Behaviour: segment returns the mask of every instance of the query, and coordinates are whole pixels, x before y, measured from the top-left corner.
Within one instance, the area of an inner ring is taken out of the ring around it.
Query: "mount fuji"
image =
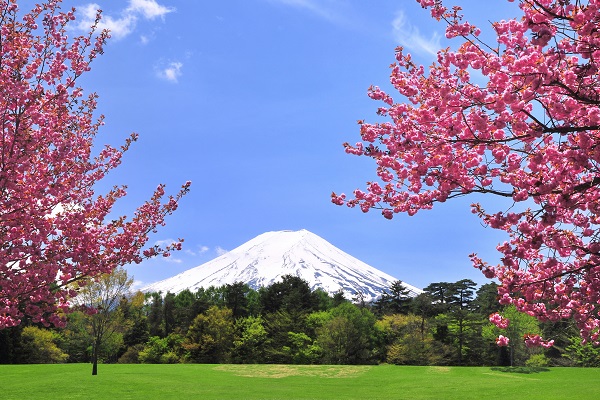
[[[346,298],[351,299],[361,292],[367,302],[381,296],[397,279],[347,254],[320,237],[306,230],[298,231],[279,231],[263,233],[238,247],[206,263],[145,287],[142,291],[147,292],[178,293],[185,289],[194,292],[201,287],[220,286],[237,282],[244,282],[255,290],[262,286],[268,286],[277,281],[284,275],[298,276],[308,282],[312,290],[319,288],[332,295],[340,290],[344,292]],[[419,295],[423,291],[403,281],[411,296]]]

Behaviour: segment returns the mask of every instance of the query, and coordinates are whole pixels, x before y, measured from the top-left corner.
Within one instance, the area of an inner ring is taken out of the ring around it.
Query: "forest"
[[[123,269],[104,277],[104,285],[92,284],[83,288],[81,295],[92,293],[98,298],[111,301],[92,310],[84,305],[69,313],[66,328],[52,328],[30,321],[0,331],[0,363],[91,363],[94,357],[101,363],[253,363],[276,364],[363,364],[505,366],[600,366],[600,349],[583,343],[575,326],[571,322],[540,323],[533,317],[517,311],[513,305],[502,306],[498,303],[497,284],[489,283],[479,287],[468,278],[455,282],[437,282],[429,284],[420,295],[411,298],[401,281],[395,281],[380,299],[367,303],[360,295],[348,300],[341,291],[332,296],[319,289],[311,290],[307,281],[288,274],[280,281],[255,291],[242,282],[175,294],[123,292],[132,283]],[[527,347],[523,336],[538,334],[555,340],[551,348]],[[497,313],[511,322],[503,331],[490,322],[490,315]],[[496,342],[500,335],[510,341],[507,346],[498,346]],[[119,285],[109,279],[122,274]]]

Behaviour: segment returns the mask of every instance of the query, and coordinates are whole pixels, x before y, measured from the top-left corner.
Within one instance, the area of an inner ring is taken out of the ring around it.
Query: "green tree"
[[[261,314],[261,308],[260,295],[258,291],[253,289],[248,293],[247,297],[248,305],[248,314],[251,316],[257,316]]]
[[[176,308],[175,299],[175,294],[168,292],[165,296],[163,300],[163,315],[164,333],[167,337],[171,333],[172,333],[175,328],[175,306]]]
[[[422,290],[431,298],[432,303],[435,307],[434,315],[446,312],[447,308],[449,307],[449,303],[453,302],[454,290],[453,283],[445,282],[435,282],[430,284]]]
[[[48,363],[61,363],[66,361],[68,357],[57,345],[57,341],[60,339],[58,334],[48,329],[43,329],[33,326],[28,326],[23,329],[21,336],[21,342],[18,360],[21,363],[35,364]]]
[[[384,315],[397,314],[399,313],[404,314],[408,313],[412,298],[408,289],[404,286],[400,280],[397,280],[392,283],[389,289],[389,294],[386,290],[374,303],[374,307],[376,314],[380,316]]]
[[[350,300],[346,299],[346,298],[343,290],[341,289],[334,294],[332,301],[332,307],[335,307],[339,305],[344,302],[348,302]]]
[[[80,305],[94,312],[86,314],[89,329],[92,339],[92,375],[97,375],[97,368],[99,353],[104,342],[112,345],[114,341],[112,336],[123,331],[126,324],[118,308],[121,298],[125,296],[133,283],[133,279],[128,277],[126,270],[121,267],[114,269],[111,274],[105,274],[81,287],[80,294],[76,299]]]
[[[138,358],[140,363],[155,364],[172,364],[181,362],[182,344],[185,338],[181,335],[176,333],[172,333],[163,339],[157,336],[150,337],[143,349],[139,353]]]
[[[407,365],[432,365],[440,363],[449,350],[447,347],[434,340],[428,322],[423,327],[423,322],[421,317],[413,314],[395,314],[385,316],[376,323],[376,327],[382,334],[384,347],[385,361],[389,363]]]
[[[163,308],[163,298],[161,292],[155,292],[147,295],[151,300],[147,319],[149,330],[149,336],[155,336],[164,337],[164,325],[163,321],[164,317]]]
[[[235,363],[261,363],[265,361],[265,347],[268,337],[263,320],[260,316],[249,316],[249,317],[237,319],[235,323],[235,335],[232,352],[232,361]]]
[[[225,286],[220,286],[218,287],[214,286],[210,286],[207,288],[199,288],[196,293],[196,297],[199,301],[205,305],[206,309],[212,306],[222,307],[225,306]]]
[[[290,346],[290,341],[289,332],[302,332],[306,329],[305,316],[299,318],[292,316],[288,311],[277,311],[264,315],[264,326],[267,332],[267,340],[265,343],[265,362],[270,363],[279,364],[292,363],[289,352],[283,349]]]
[[[67,317],[67,326],[59,331],[61,336],[60,346],[63,351],[69,355],[68,362],[81,363],[86,363],[91,361],[92,345],[93,340],[89,328],[89,322],[87,317],[84,312],[78,311],[70,313]]]
[[[204,302],[188,289],[184,289],[175,296],[174,319],[175,317],[175,329],[183,334],[186,334],[188,328],[196,316],[204,312],[208,309],[208,304]]]
[[[244,317],[248,315],[248,301],[247,297],[251,289],[246,283],[240,282],[236,282],[232,284],[226,284],[223,289],[224,300],[225,306],[232,310],[232,314],[234,318]]]
[[[270,313],[278,311],[286,311],[293,315],[297,315],[314,311],[317,307],[318,300],[313,294],[307,281],[299,277],[291,275],[283,275],[281,280],[270,285],[259,292],[261,296],[261,305],[264,313]]]
[[[502,307],[498,301],[498,284],[492,282],[483,285],[477,290],[476,297],[474,301],[474,311],[481,315],[486,317],[493,313],[500,311]]]
[[[349,303],[343,303],[329,311],[328,310],[329,318],[321,327],[317,328],[317,345],[323,350],[323,360],[325,363],[338,364],[366,364],[373,362],[373,351],[376,337],[375,326],[376,318],[367,308],[360,308],[353,304]]]
[[[412,299],[411,303],[410,308],[413,314],[419,316],[421,323],[420,331],[422,336],[424,337],[429,326],[428,320],[436,315],[437,310],[436,306],[433,302],[433,299],[429,293],[423,292]]]
[[[532,335],[541,334],[541,328],[537,319],[524,313],[518,311],[514,305],[508,305],[500,314],[505,318],[509,320],[509,325],[507,329],[500,329],[491,323],[485,324],[482,335],[490,342],[495,341],[499,335],[503,335],[509,339],[509,343],[507,349],[507,354],[503,354],[506,348],[502,347],[499,349],[500,363],[512,366],[524,366],[525,362],[531,355],[540,353],[542,349],[536,348],[527,348],[523,339],[525,335],[530,334]],[[501,360],[506,359],[506,362]]]
[[[125,301],[121,301],[121,309],[123,314],[123,318],[128,321],[127,328],[123,334],[123,340],[125,348],[145,343],[149,337],[149,330],[147,318],[144,311],[145,303],[145,296],[141,291],[137,291],[133,296],[124,298]]]
[[[287,353],[293,364],[316,364],[322,356],[322,349],[314,339],[302,332],[297,333],[295,332],[288,332],[288,341],[289,345],[283,347],[283,351]]]
[[[591,343],[582,343],[581,337],[577,336],[573,336],[570,341],[570,344],[566,347],[564,357],[570,360],[575,366],[582,367],[600,367],[600,347],[595,346]]]
[[[315,310],[328,310],[334,306],[334,301],[332,297],[324,290],[320,288],[316,288],[312,293],[313,298],[314,296],[315,302]],[[343,297],[343,292],[342,295]]]
[[[182,344],[187,353],[186,357],[190,361],[200,363],[218,363],[227,362],[233,345],[234,333],[234,323],[232,311],[227,308],[220,308],[216,306],[211,306],[205,313],[197,316],[192,323],[187,332],[184,342]]]
[[[467,337],[478,336],[473,334],[473,326],[481,319],[473,314],[473,305],[476,283],[469,279],[463,279],[451,285],[451,295],[449,301],[449,313],[455,325],[454,334],[457,347],[458,364],[461,365],[464,363],[465,346],[467,345]]]

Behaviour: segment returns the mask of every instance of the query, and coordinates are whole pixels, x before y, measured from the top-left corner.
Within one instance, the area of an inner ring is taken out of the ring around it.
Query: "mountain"
[[[185,289],[195,292],[199,287],[220,286],[237,282],[244,282],[254,289],[272,284],[288,273],[297,276],[308,282],[312,290],[320,288],[332,295],[342,288],[346,298],[351,299],[359,292],[363,293],[365,300],[369,301],[378,297],[392,285],[397,279],[347,254],[320,237],[306,230],[297,231],[278,231],[264,233],[213,260],[169,278],[150,285],[141,290],[148,292],[170,292],[176,294]],[[403,282],[412,296],[422,293],[420,289]]]

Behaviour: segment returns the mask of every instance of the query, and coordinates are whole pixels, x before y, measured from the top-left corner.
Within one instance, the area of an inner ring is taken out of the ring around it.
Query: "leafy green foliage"
[[[593,346],[591,343],[583,343],[580,337],[571,337],[571,344],[566,348],[565,357],[573,361],[575,365],[579,366],[594,367],[600,367],[600,347]]]
[[[374,327],[376,319],[374,315],[368,310],[364,308],[359,308],[352,304],[348,303],[343,303],[329,311],[329,318],[321,327],[317,329],[317,342],[323,351],[323,359],[324,363],[335,364],[363,364],[372,362],[373,358],[373,350],[376,337],[376,332]]]
[[[184,337],[178,334],[173,333],[165,338],[161,338],[156,336],[151,337],[146,344],[143,350],[139,352],[138,358],[140,363],[163,364],[170,364],[179,363],[181,360],[181,350]]]
[[[21,337],[21,345],[19,358],[21,363],[29,363],[33,364],[48,363],[61,363],[66,361],[69,356],[58,347],[56,342],[60,339],[59,335],[54,332],[33,326],[28,326],[23,329]]]
[[[182,345],[186,352],[186,359],[192,362],[203,363],[220,363],[229,361],[229,354],[233,345],[234,322],[232,311],[227,308],[221,308],[213,306],[208,309],[206,313],[198,315],[194,320],[187,333]]]
[[[540,352],[540,348],[527,348],[524,343],[523,338],[526,334],[541,334],[541,329],[537,319],[526,314],[520,312],[516,310],[515,306],[511,305],[504,308],[501,315],[510,321],[510,325],[506,330],[502,330],[490,323],[485,326],[482,333],[484,337],[490,340],[497,337],[501,334],[509,338],[508,355],[508,365],[513,366],[517,366],[525,365],[525,363],[531,356]]]
[[[383,344],[385,349],[385,361],[389,363],[403,365],[435,365],[441,363],[444,355],[448,350],[444,351],[444,345],[434,340],[431,328],[428,322],[420,317],[412,314],[404,315],[398,313],[393,315],[385,316],[377,322],[376,326],[381,331]]]
[[[260,316],[256,317],[250,316],[246,318],[238,319],[235,323],[235,336],[231,358],[233,363],[261,363],[265,358],[265,345],[267,341],[267,332],[265,328],[263,319]]]
[[[502,311],[496,300],[496,284],[487,284],[476,290],[472,281],[440,282],[429,285],[426,292],[405,302],[401,281],[393,284],[383,302],[354,304],[344,298],[342,293],[331,296],[321,290],[310,291],[307,283],[295,277],[286,277],[282,284],[255,291],[240,283],[191,291],[185,290],[176,295],[145,294],[140,293],[124,296],[109,311],[119,327],[99,346],[99,363],[177,363],[184,362],[258,364],[363,364],[386,363],[405,365],[510,365],[512,355],[513,365],[523,366],[568,365],[594,366],[598,364],[598,350],[588,345],[584,346],[579,343],[577,330],[567,324],[539,323],[509,307]],[[54,331],[57,346],[69,356],[66,362],[87,362],[91,361],[93,337],[87,315],[82,312],[73,312],[68,317],[68,327]],[[10,329],[0,332],[0,354],[14,354],[7,362],[18,362],[14,355],[20,352],[21,334],[17,330],[9,337]],[[527,349],[523,344],[523,335],[543,332],[546,337],[557,337],[556,344],[552,349]],[[508,332],[501,331],[489,322],[489,313],[500,309],[512,322]],[[494,342],[499,334],[510,335],[511,348],[500,348]],[[236,307],[236,313],[226,305]]]

